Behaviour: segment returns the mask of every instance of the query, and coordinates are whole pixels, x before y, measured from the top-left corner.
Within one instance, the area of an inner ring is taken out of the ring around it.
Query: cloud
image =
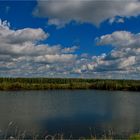
[[[26,56],[24,55],[28,56],[47,55],[45,54],[53,55],[65,53],[71,53],[75,51],[76,48],[77,50],[77,46],[73,46],[71,47],[65,48],[60,45],[56,45],[50,46],[49,44],[45,44],[39,43],[41,41],[48,38],[49,34],[44,32],[41,28],[36,29],[30,28],[26,28],[18,30],[14,30],[10,29],[10,25],[7,21],[3,21],[3,23],[0,19],[0,43],[1,41],[0,48],[0,54],[15,55]]]
[[[47,63],[59,63],[59,62],[63,63],[67,62],[65,63],[70,62],[74,60],[75,60],[76,56],[77,55],[69,54],[59,54],[51,55],[47,54],[49,55],[39,56],[35,58],[35,62],[37,62],[42,63],[40,62]]]
[[[78,46],[64,47],[59,44],[55,45],[51,45],[42,43],[42,41],[47,39],[49,36],[49,34],[45,32],[40,28],[35,29],[31,28],[26,28],[18,30],[14,30],[10,27],[10,23],[6,21],[0,21],[0,76],[33,77],[42,77],[40,76],[47,77],[70,77],[103,78],[125,78],[140,79],[140,33],[135,34],[125,31],[118,31],[96,38],[97,46],[101,47],[109,44],[113,46],[113,50],[108,54],[102,54],[98,56],[91,56],[88,54],[76,54],[76,50],[80,47]]]
[[[95,67],[95,71],[102,72],[111,72],[116,74],[114,75],[124,74],[124,75],[128,74],[128,77],[132,77],[140,73],[140,36],[139,32],[138,34],[133,34],[129,32],[125,31],[116,31],[114,33],[102,36],[96,40],[98,40],[98,45],[109,45],[107,44],[114,46],[114,49],[107,55],[102,59],[99,62],[96,68]]]
[[[103,54],[98,56],[93,56],[91,57],[87,55],[81,55],[81,57],[76,61],[76,65],[77,66],[73,67],[73,72],[78,74],[82,76],[83,77],[87,77],[92,78],[90,77],[99,78],[107,78],[126,79],[140,79],[140,33],[134,34],[130,32],[124,31],[117,31],[110,34],[104,35],[98,38],[96,38],[97,45],[100,47],[107,45],[111,45],[114,47],[111,52],[107,54]]]
[[[57,27],[57,29],[59,29],[65,27],[65,25],[67,22],[68,21],[64,21],[59,19],[52,18],[54,19],[49,19],[47,25],[53,25]]]
[[[111,18],[110,17],[109,22],[110,24],[117,23],[124,23],[124,21],[125,23],[124,18],[120,18],[115,17]]]
[[[0,41],[4,42],[2,43],[21,44],[27,42],[29,42],[40,41],[45,39],[49,36],[48,32],[47,35],[41,28],[35,29],[30,28],[26,28],[19,30],[10,30],[9,27],[10,29],[10,25],[9,23],[5,21],[3,23],[0,19]]]
[[[48,76],[53,74],[57,75],[65,73],[67,68],[69,68],[76,59],[78,55],[74,54],[73,54],[78,47],[76,46],[68,47],[64,47],[58,44],[59,45],[54,45],[52,46],[48,44],[43,44],[42,41],[47,39],[49,36],[49,34],[45,32],[40,28],[35,29],[33,28],[26,28],[18,30],[15,30],[11,29],[10,25],[11,24],[6,21],[2,21],[0,19],[0,71],[0,76],[42,76],[40,75]]]
[[[68,47],[63,49],[62,52],[65,53],[72,53],[76,51],[79,47],[78,46],[74,46],[72,47]]]
[[[123,31],[118,31],[114,32],[112,34],[104,35],[99,38],[96,39],[98,45],[105,45],[110,44],[115,47],[119,47],[123,48],[123,47],[127,48],[131,47],[131,48],[133,47],[138,48],[140,44],[140,33],[136,34],[132,34],[131,32]]]
[[[115,1],[105,0],[98,1],[96,0],[64,0],[48,0],[46,1],[38,0],[38,2],[37,6],[34,11],[33,14],[40,17],[45,17],[49,18],[48,24],[51,25],[51,24],[56,25],[61,27],[65,24],[73,20],[83,23],[84,22],[91,23],[97,25],[98,25],[102,22],[108,19],[112,19],[116,17],[117,16],[122,17],[116,22],[123,22],[123,17],[124,17],[128,18],[129,17],[136,16],[140,15],[140,1],[138,0],[113,0]]]

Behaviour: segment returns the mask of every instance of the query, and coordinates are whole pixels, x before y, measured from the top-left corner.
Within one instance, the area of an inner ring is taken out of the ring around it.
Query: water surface
[[[102,135],[105,133],[113,133],[113,135],[126,135],[130,133],[137,132],[140,130],[140,92],[109,91],[83,90],[52,90],[48,91],[20,91],[4,92],[0,92],[0,132],[1,136],[10,134],[11,135],[17,135],[17,133],[24,132],[30,134],[40,134],[43,136],[50,134],[63,133],[65,137],[70,137],[71,134],[75,138],[82,136],[89,136],[92,134],[98,136]]]

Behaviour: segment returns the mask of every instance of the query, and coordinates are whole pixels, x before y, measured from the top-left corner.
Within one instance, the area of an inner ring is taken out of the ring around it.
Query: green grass
[[[132,134],[129,139],[130,140],[140,140],[140,134],[139,133],[137,134]]]
[[[57,89],[90,89],[109,90],[119,90],[136,91],[140,91],[140,80],[123,80],[99,79],[81,79],[63,78],[0,78],[0,90],[38,90]]]

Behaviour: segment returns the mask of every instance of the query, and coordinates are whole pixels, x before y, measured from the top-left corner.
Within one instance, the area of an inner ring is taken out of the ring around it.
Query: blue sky
[[[140,79],[140,66],[139,62],[140,58],[140,34],[140,2],[137,0],[108,1],[108,0],[99,1],[91,0],[87,1],[79,0],[65,0],[27,1],[16,1],[11,0],[7,1],[0,1],[0,17],[1,21],[0,26],[0,39],[1,43],[0,48],[0,76],[21,77],[68,77],[97,78],[119,78]]]

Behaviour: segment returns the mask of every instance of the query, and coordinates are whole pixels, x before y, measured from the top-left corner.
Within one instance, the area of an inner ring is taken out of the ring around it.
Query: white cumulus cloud
[[[51,45],[42,43],[43,40],[48,38],[49,34],[45,32],[40,28],[36,29],[30,28],[26,28],[18,30],[12,29],[7,21],[0,21],[0,76],[31,76],[38,77],[36,76],[53,77],[74,77],[105,78],[125,78],[140,79],[140,33],[134,34],[127,31],[117,31],[110,34],[105,35],[101,36],[96,39],[98,46],[101,47],[108,44],[114,47],[112,51],[108,54],[104,53],[98,56],[91,56],[88,54],[76,54],[76,50],[80,47],[78,46],[64,47],[59,44],[55,45]]]
[[[11,24],[6,21],[2,21],[0,19],[0,71],[0,76],[41,76],[39,75],[49,76],[56,73],[58,74],[62,74],[66,72],[67,71],[66,69],[70,67],[72,63],[76,60],[77,56],[77,55],[73,54],[78,47],[77,46],[67,47],[62,46],[58,44],[59,45],[54,45],[44,44],[40,42],[50,37],[49,36],[49,34],[45,32],[40,28],[35,29],[33,28],[27,28],[16,30],[11,29],[10,25]]]
[[[115,73],[115,75],[117,75],[116,73],[122,73],[125,75],[127,72],[129,78],[130,77],[134,75],[132,74],[136,75],[139,73],[140,73],[139,69],[140,65],[140,34],[133,34],[129,32],[125,31],[116,31],[114,33],[102,36],[96,40],[98,40],[98,45],[109,45],[107,44],[114,46],[114,49],[100,61],[99,62],[96,68],[96,71],[100,71],[105,72],[105,71]]]

